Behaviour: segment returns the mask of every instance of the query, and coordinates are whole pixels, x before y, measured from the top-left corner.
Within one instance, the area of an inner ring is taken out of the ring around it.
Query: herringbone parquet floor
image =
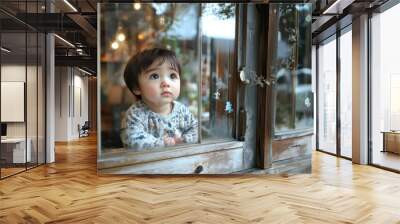
[[[169,176],[96,176],[96,141],[93,136],[80,141],[57,145],[56,154],[56,163],[40,167],[7,179],[0,181],[0,223],[373,223],[400,223],[400,175],[368,166],[352,165],[350,161],[339,159],[316,151],[313,156],[313,174],[306,174],[287,176],[244,175],[240,176],[187,176],[183,177]]]

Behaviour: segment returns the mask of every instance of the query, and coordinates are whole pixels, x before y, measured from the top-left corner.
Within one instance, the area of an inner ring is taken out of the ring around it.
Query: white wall
[[[77,73],[80,75],[76,75],[77,70],[75,70],[74,80],[73,84],[74,88],[74,93],[73,91],[74,96],[72,96],[74,100],[72,111],[71,128],[72,126],[71,134],[74,138],[78,138],[78,130],[77,128],[78,124],[83,125],[85,121],[88,121],[88,77],[84,77],[80,76],[84,73]]]
[[[29,74],[36,73],[36,67],[30,66],[25,67],[25,65],[20,65],[16,64],[12,65],[1,65],[1,81],[13,81],[26,82],[25,78],[26,74],[26,68],[28,73]],[[7,122],[7,137],[25,137],[25,122]],[[30,92],[28,87],[27,100],[28,104],[33,100],[28,98],[36,98],[36,89],[34,89],[34,92]],[[27,113],[28,121],[36,120],[36,114],[32,117],[33,114]],[[9,108],[1,108],[1,110],[6,110]],[[33,125],[28,125],[28,128],[33,127]],[[30,105],[33,106],[36,108],[36,105]],[[30,133],[28,129],[28,134]],[[36,85],[36,82],[33,84]],[[35,127],[36,130],[36,124]]]
[[[1,67],[1,75],[2,81],[20,82],[24,82],[26,86],[26,100],[24,100],[22,108],[20,108],[21,112],[27,116],[25,121],[19,122],[7,122],[7,137],[24,138],[26,135],[30,141],[31,154],[34,162],[36,162],[36,158],[38,158],[40,163],[44,163],[45,144],[44,137],[45,132],[44,128],[45,124],[44,107],[45,92],[44,87],[44,76],[41,65],[37,67],[32,65],[25,66],[25,64],[3,64]],[[0,109],[4,112],[13,113],[12,108],[3,107]],[[23,89],[21,93],[24,94]],[[8,96],[2,96],[3,98]]]
[[[25,65],[2,65],[1,68],[1,80],[4,81],[20,81],[25,82]],[[25,122],[14,122],[10,123],[7,123],[7,136],[10,137],[25,137]],[[1,110],[7,110],[7,108],[1,108]]]
[[[68,73],[68,67],[56,67],[55,70],[55,141],[68,141],[68,131],[69,127],[68,122],[69,113],[68,109],[69,105],[68,101],[69,99],[68,93],[70,91],[68,90],[70,76],[69,78]]]
[[[55,106],[56,126],[55,141],[68,141],[79,138],[78,133],[78,124],[83,125],[88,119],[88,78],[83,76],[84,74],[75,68],[69,67],[56,67],[56,79]]]

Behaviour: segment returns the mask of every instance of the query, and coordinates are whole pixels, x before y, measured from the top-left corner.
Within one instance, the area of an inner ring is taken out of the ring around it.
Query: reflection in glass
[[[39,37],[37,32],[33,30],[28,27],[26,36],[27,40],[27,56],[26,91],[26,113],[27,137],[26,141],[27,145],[27,151],[31,151],[28,154],[29,157],[26,165],[29,168],[36,166],[38,163],[38,140],[37,136],[38,128],[38,93],[37,95],[38,88],[37,84],[38,84],[38,45]],[[39,7],[38,2],[27,2],[26,11],[28,13],[38,13]],[[37,17],[33,17],[33,19],[38,20]]]
[[[15,117],[13,120],[6,117],[2,116],[2,128],[3,126],[0,159],[1,178],[11,175],[45,162],[45,84],[44,69],[46,52],[45,51],[45,35],[20,22],[1,13],[0,14],[4,22],[9,20],[14,22],[7,23],[3,23],[1,29],[1,47],[7,50],[1,50],[1,77],[2,87],[2,104],[1,109],[2,115],[12,113]],[[26,13],[40,13],[45,11],[41,6],[45,5],[45,0],[39,1],[13,1],[1,2],[2,6],[15,10],[17,17],[24,20]],[[4,105],[5,101],[3,97],[12,102],[12,106]],[[11,90],[6,88],[10,86]],[[13,94],[9,93],[14,90]]]
[[[37,80],[38,84],[37,88],[38,90],[38,106],[37,104],[38,110],[37,112],[38,116],[38,120],[37,151],[38,155],[37,156],[37,160],[38,164],[45,164],[45,152],[46,154],[45,147],[45,98],[46,100],[45,93],[45,63],[46,58],[45,45],[45,41],[46,41],[44,33],[39,33],[38,36],[38,76]]]
[[[202,58],[202,80],[201,87],[202,109],[201,115],[202,139],[207,140],[219,138],[232,138],[232,124],[233,108],[230,107],[231,103],[229,101],[233,92],[231,74],[233,74],[235,33],[235,5],[230,3],[223,4],[210,3],[202,5]],[[209,24],[213,24],[211,27]]]
[[[341,144],[340,151],[341,149],[341,155],[350,158],[352,157],[352,34],[351,30],[341,35],[340,40],[340,104],[340,108],[341,136],[340,140]]]
[[[198,114],[198,80],[200,67],[198,57],[198,33],[200,6],[199,4],[142,3],[139,8],[136,4],[101,4],[101,10],[102,16],[101,29],[104,34],[101,40],[101,90],[102,142],[103,148],[118,148],[123,147],[120,137],[120,131],[124,124],[125,111],[133,104],[139,100],[125,87],[123,76],[124,69],[130,57],[146,49],[158,47],[168,49],[175,53],[181,66],[180,83],[180,94],[177,101],[188,107],[190,112],[197,118]]]
[[[319,118],[318,127],[319,132],[318,135],[318,139],[319,149],[332,153],[336,153],[336,83],[336,41],[335,37],[332,37],[332,40],[327,43],[320,45],[318,49],[318,62],[319,66],[318,77],[318,90],[319,88],[318,97],[318,120]]]
[[[38,57],[37,46],[38,36],[36,32],[30,31],[27,34],[27,47],[28,51],[27,71],[27,80],[26,85],[27,97],[26,101],[27,105],[26,109],[27,113],[27,122],[26,120],[27,128],[27,149],[30,150],[30,153],[27,165],[28,168],[37,165],[37,151],[38,147],[37,140],[37,108],[38,104],[37,93],[37,76],[38,70],[37,63]]]
[[[275,81],[276,100],[275,123],[275,134],[283,133],[291,130],[308,129],[313,129],[313,104],[311,80],[311,10],[311,4],[271,4],[270,9],[274,18],[270,21],[277,21],[275,25],[276,33],[272,43],[272,47],[277,49],[276,53],[272,55],[270,64],[274,65],[269,69]]]
[[[7,125],[7,135],[1,141],[1,164],[2,168],[1,173],[2,178],[22,171],[26,169],[25,167],[26,157],[30,162],[29,149],[27,156],[26,145],[26,121],[23,113],[17,113],[9,108],[13,105],[6,105],[4,98],[11,95],[15,95],[15,100],[14,105],[18,105],[18,111],[24,110],[24,101],[26,85],[26,33],[24,32],[3,32],[1,35],[1,46],[10,50],[9,52],[1,50],[1,78],[2,90],[1,97],[3,98],[1,107],[2,117],[2,123]],[[15,94],[10,94],[10,91],[16,90]],[[6,85],[10,87],[6,89]]]

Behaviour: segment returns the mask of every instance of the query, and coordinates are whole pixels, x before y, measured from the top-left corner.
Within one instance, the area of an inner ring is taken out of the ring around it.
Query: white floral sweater
[[[176,101],[173,102],[173,108],[170,114],[166,115],[161,115],[150,110],[150,109],[146,104],[141,101],[139,101],[134,104],[126,111],[125,118],[122,122],[121,139],[125,146],[126,147],[138,151],[143,151],[147,149],[161,147],[165,146],[164,141],[164,137],[178,137],[182,138],[184,143],[196,143],[198,140],[198,124],[196,119],[185,105]]]

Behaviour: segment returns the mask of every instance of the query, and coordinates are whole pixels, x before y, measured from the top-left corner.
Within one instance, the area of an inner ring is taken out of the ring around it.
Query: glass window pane
[[[39,33],[38,38],[38,76],[37,80],[38,84],[38,106],[37,104],[38,110],[38,138],[37,149],[38,157],[38,164],[42,164],[45,163],[45,152],[46,154],[45,147],[45,86],[46,88],[45,81],[46,81],[45,76],[46,55],[45,48],[46,38],[43,33]]]
[[[319,46],[318,51],[318,86],[318,120],[319,118],[318,127],[318,143],[319,149],[325,151],[337,154],[336,153],[336,41],[335,37],[332,37],[332,40]]]
[[[310,28],[311,18],[311,4],[271,4],[270,9],[272,17],[269,19],[276,22],[271,29],[271,35],[276,34],[272,37],[270,42],[272,49],[278,49],[275,53],[271,55],[271,59],[269,71],[275,79],[276,108],[275,115],[275,124],[274,131],[275,135],[284,133],[292,130],[307,129],[312,130],[313,126],[313,102],[311,80],[311,32]]]
[[[297,22],[299,28],[297,38],[297,51],[298,55],[295,58],[297,62],[297,67],[295,79],[296,79],[295,86],[295,129],[313,129],[313,99],[312,82],[311,59],[311,19],[310,21],[311,13],[311,4],[296,4],[295,8],[297,9]]]
[[[400,19],[400,4],[398,4],[380,14],[375,14],[371,20],[371,27],[372,33],[371,42],[371,61],[372,70],[371,79],[371,114],[372,152],[372,163],[400,171],[400,105],[399,101],[400,91],[400,73],[398,55],[400,51],[400,45],[398,41],[400,34],[396,28]],[[386,132],[384,136],[382,132]]]
[[[37,87],[37,79],[38,69],[37,65],[38,61],[38,51],[37,46],[38,36],[36,32],[29,31],[27,34],[27,52],[28,56],[27,67],[27,73],[26,90],[27,92],[26,97],[27,97],[26,101],[27,107],[26,106],[27,116],[27,137],[28,149],[30,148],[31,153],[27,155],[31,156],[30,157],[27,164],[28,168],[37,165],[37,151],[38,147],[37,140],[37,126],[38,128],[37,119],[37,106],[38,102]]]
[[[38,35],[37,31],[29,28],[27,28],[27,65],[26,88],[26,109],[27,141],[27,150],[30,151],[28,160],[27,165],[28,168],[36,166],[38,162],[38,137],[37,139],[38,131],[38,65]],[[38,17],[34,15],[39,12],[39,7],[38,2],[27,2],[25,14],[27,20],[37,20],[32,23],[38,23]]]
[[[2,133],[1,148],[1,176],[3,177],[11,175],[21,171],[25,170],[26,157],[30,161],[29,149],[26,155],[26,137],[25,106],[26,72],[26,32],[1,32],[1,48],[7,50],[1,50],[1,104],[0,108],[2,114],[1,119],[1,123],[6,126],[6,133]]]
[[[340,149],[343,156],[351,158],[352,156],[352,34],[351,30],[341,35],[340,40],[340,104],[341,137],[341,145]]]
[[[14,119],[2,117],[2,131],[1,158],[0,163],[2,177],[19,172],[34,166],[38,163],[44,163],[45,157],[44,140],[45,112],[45,106],[44,101],[45,97],[44,72],[43,66],[45,65],[45,36],[16,20],[0,13],[3,20],[8,22],[1,24],[1,70],[2,98],[2,103],[1,112],[5,114],[14,114]],[[44,10],[39,7],[44,6],[45,0],[31,2],[23,1],[2,1],[1,5],[9,9],[14,12],[16,17],[22,21],[28,19],[36,19],[35,14]],[[14,109],[3,104],[8,100],[11,102]],[[39,139],[38,132],[42,133]],[[3,101],[3,96],[7,99]]]
[[[201,114],[202,140],[207,140],[225,138],[232,138],[232,121],[234,108],[231,108],[232,103],[230,100],[234,91],[232,91],[232,74],[234,74],[234,56],[235,34],[235,4],[229,3],[221,4],[210,3],[202,5],[202,55],[201,59],[202,65],[202,78],[201,89],[202,109]],[[211,27],[209,24],[213,24]]]
[[[129,140],[131,134],[127,133],[127,128],[126,113],[127,109],[140,99],[136,97],[126,88],[123,73],[126,65],[130,57],[144,50],[159,47],[171,50],[175,53],[181,66],[180,83],[180,93],[177,101],[186,107],[196,121],[198,121],[198,109],[200,66],[198,43],[199,33],[200,4],[149,3],[136,4],[102,4],[101,11],[102,24],[101,29],[103,33],[101,55],[101,79],[102,85],[101,90],[102,142],[103,148],[119,148],[123,146],[120,135],[121,130],[123,140],[125,136],[132,144],[124,144],[135,151],[134,141]],[[157,122],[147,123],[154,132],[161,131],[158,127],[162,124]],[[164,139],[163,135],[158,137],[160,139]],[[196,133],[199,128],[195,127]]]

